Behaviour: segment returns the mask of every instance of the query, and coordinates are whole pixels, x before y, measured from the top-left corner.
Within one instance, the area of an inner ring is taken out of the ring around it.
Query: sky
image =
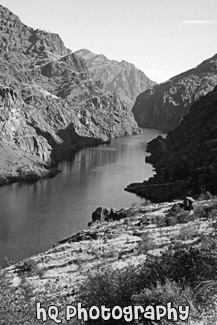
[[[148,77],[157,82],[162,82],[177,74],[194,67],[217,52],[217,44],[216,40],[217,30],[217,0],[60,0],[0,0],[0,4],[6,7],[19,16],[23,23],[34,28],[39,28],[59,34],[67,47],[74,51],[85,48],[97,54],[103,54],[110,59],[119,61],[123,60],[133,63],[138,68],[144,71]]]

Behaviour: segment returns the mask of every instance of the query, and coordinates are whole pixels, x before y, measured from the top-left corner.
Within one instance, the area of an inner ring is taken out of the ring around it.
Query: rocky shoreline
[[[153,181],[153,185],[150,179],[149,181],[145,181],[141,183],[132,183],[127,186],[124,190],[135,194],[141,197],[156,203],[161,202],[171,201],[175,198],[177,198],[181,199],[185,197],[187,193],[186,194],[187,191],[190,187],[189,183],[181,180],[175,182],[169,183],[171,182],[160,184],[155,184]]]
[[[48,178],[52,178],[56,176],[57,174],[61,172],[57,167],[56,168],[52,168],[48,170],[29,171],[29,170],[24,174],[18,175],[17,176],[15,171],[14,176],[12,172],[10,175],[9,175],[2,173],[0,176],[0,186],[9,185],[15,183],[34,183],[40,180],[41,179]]]
[[[162,305],[172,301],[176,307],[187,304],[191,311],[187,325],[211,325],[217,322],[217,199],[209,193],[217,194],[217,118],[216,55],[194,69],[173,78],[167,82],[150,88],[138,96],[133,110],[140,125],[151,126],[155,125],[173,128],[182,120],[176,129],[169,133],[165,140],[160,136],[148,143],[148,151],[152,154],[145,159],[155,167],[156,174],[147,181],[131,184],[124,189],[147,199],[140,204],[120,209],[98,207],[92,214],[92,218],[86,228],[66,238],[53,245],[51,249],[17,262],[6,261],[6,265],[0,268],[0,325],[37,325],[36,306],[40,301],[44,309],[54,305],[58,312],[58,323],[69,324],[64,315],[66,305],[81,302],[88,308],[92,306],[118,306],[125,307],[131,305]],[[57,164],[81,148],[110,142],[113,138],[137,134],[140,130],[128,105],[135,98],[141,80],[145,90],[145,76],[127,63],[108,63],[115,71],[109,74],[113,81],[98,80],[98,76],[92,77],[84,60],[66,48],[59,35],[28,27],[16,16],[6,8],[0,5],[1,54],[0,117],[0,186],[17,182],[33,182],[45,177],[53,177],[59,172]],[[102,74],[105,57],[97,55],[98,66],[93,66],[92,73]],[[134,75],[136,82],[132,88],[124,74]],[[130,323],[140,325],[156,323],[139,319]],[[190,195],[198,196],[205,191],[206,195],[196,202]],[[115,93],[110,92],[116,84],[123,100]],[[75,318],[70,323],[80,325],[85,323]],[[48,325],[53,325],[51,312],[49,321],[43,320]],[[94,54],[84,51],[85,56],[95,58]],[[126,323],[109,321],[109,325]],[[129,89],[133,91],[128,98]],[[168,320],[159,324],[168,324]],[[102,84],[107,83],[107,90]],[[178,320],[177,325],[184,324]],[[214,88],[211,93],[205,94]]]
[[[164,201],[168,201],[186,196],[193,196],[197,197],[202,193],[209,192],[215,196],[217,193],[217,187],[216,183],[217,171],[217,156],[216,152],[217,134],[217,112],[216,108],[217,98],[217,86],[209,93],[192,105],[189,113],[184,117],[182,121],[174,130],[169,133],[164,140],[161,135],[148,143],[147,150],[151,155],[146,158],[146,162],[151,163],[156,171],[155,175],[147,181],[140,183],[134,183],[127,186],[126,190],[130,192],[135,193],[140,196],[150,199],[156,202]]]
[[[61,241],[51,249],[1,270],[1,281],[0,308],[0,319],[14,319],[14,324],[18,324],[22,316],[33,325],[38,323],[33,321],[35,312],[34,301],[40,301],[46,305],[50,302],[60,307],[60,319],[64,320],[63,307],[68,302],[72,303],[76,301],[81,285],[90,275],[106,269],[115,270],[123,270],[127,268],[142,265],[152,256],[161,256],[166,252],[171,252],[177,248],[188,251],[188,248],[197,250],[205,247],[214,249],[215,237],[215,218],[213,214],[216,210],[217,204],[216,199],[201,201],[191,201],[191,205],[178,201],[169,203],[149,204],[117,210],[99,207],[92,215],[92,219],[87,228],[72,236]],[[199,320],[191,317],[188,324],[204,324],[205,315]],[[2,312],[7,301],[7,296],[10,291],[12,313],[10,308]],[[14,303],[21,298],[24,299],[24,305],[19,304],[16,310]],[[27,299],[22,295],[25,290]],[[214,318],[215,311],[213,309],[212,313]]]
[[[58,166],[58,163],[64,160],[70,160],[70,157],[78,151],[86,147],[93,146],[97,146],[101,144],[106,144],[110,143],[110,139],[106,141],[94,139],[93,140],[79,146],[75,146],[74,148],[67,151],[61,153],[58,160],[56,159],[50,163],[46,163],[41,161],[38,157],[29,155],[29,154],[20,150],[16,147],[10,144],[5,146],[5,143],[0,143],[1,153],[5,151],[5,155],[0,158],[0,186],[8,185],[19,182],[22,183],[34,183],[42,179],[55,177],[57,174],[62,173]]]

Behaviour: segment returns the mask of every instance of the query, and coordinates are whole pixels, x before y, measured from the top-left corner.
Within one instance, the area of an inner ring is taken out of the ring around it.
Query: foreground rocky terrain
[[[217,193],[217,135],[217,87],[212,91],[192,105],[189,113],[183,119],[179,126],[169,133],[165,140],[160,136],[148,143],[148,150],[152,156],[146,157],[146,161],[152,163],[156,171],[155,175],[147,181],[140,183],[135,183],[130,185],[125,189],[155,201],[165,201],[180,197],[187,195],[197,195],[205,191],[209,191],[213,194]]]
[[[142,93],[137,98],[135,104],[132,109],[134,115],[137,122],[140,127],[149,127],[165,129],[173,129],[179,124],[181,120],[189,111],[192,104],[212,90],[217,84],[217,54],[203,62],[196,67],[183,73],[178,75],[163,83],[155,85]]]
[[[99,208],[92,214],[92,221],[87,228],[75,235],[60,242],[48,251],[5,268],[0,271],[0,324],[37,324],[43,322],[35,320],[36,302],[41,302],[42,306],[47,308],[51,303],[59,308],[58,319],[62,320],[62,324],[68,324],[65,319],[65,305],[82,301],[83,306],[104,304],[111,307],[117,305],[124,306],[135,304],[164,304],[170,300],[175,304],[190,305],[190,316],[188,320],[179,323],[205,325],[216,324],[216,261],[216,246],[217,242],[216,231],[217,203],[216,199],[197,201],[186,199],[184,203],[178,201],[171,203],[151,204],[147,202],[143,205],[119,210],[103,208]],[[156,324],[151,321],[140,320],[138,324]],[[126,324],[120,320],[116,322],[110,320],[107,324]],[[74,318],[69,323],[76,324],[83,324]],[[55,324],[49,318],[47,324]],[[168,324],[167,320],[162,320],[161,324]],[[93,323],[100,324],[105,323],[100,321]]]
[[[84,59],[87,65],[88,69],[93,75],[97,79],[101,80],[106,90],[117,93],[121,100],[131,109],[134,103],[136,98],[139,94],[155,84],[155,82],[151,81],[142,71],[138,69],[132,64],[128,62],[124,61],[119,62],[114,60],[110,60],[103,55],[97,55],[86,49],[82,49],[75,52],[75,54]]]
[[[45,175],[53,175],[56,171],[52,169],[56,162],[70,155],[71,151],[86,145],[95,145],[107,141],[118,136],[136,134],[140,132],[132,114],[126,105],[125,106],[117,95],[104,90],[101,81],[91,77],[84,60],[78,57],[65,47],[59,35],[37,29],[35,30],[23,24],[18,17],[4,7],[0,5],[0,31],[1,35],[0,44],[1,51],[0,64],[0,140],[1,158],[0,162],[1,184],[20,179],[33,180]]]

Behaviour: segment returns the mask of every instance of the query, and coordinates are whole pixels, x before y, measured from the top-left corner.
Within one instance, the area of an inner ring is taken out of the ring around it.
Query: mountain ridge
[[[1,134],[0,147],[3,153],[7,147],[7,159],[3,157],[0,164],[1,184],[21,179],[36,179],[51,172],[50,168],[63,158],[67,158],[71,151],[86,145],[94,145],[109,141],[113,138],[123,135],[138,134],[140,131],[134,119],[133,115],[116,94],[104,90],[100,80],[92,78],[84,60],[65,47],[64,43],[59,35],[38,29],[34,29],[22,23],[18,16],[0,5],[0,30],[1,36],[0,43],[1,47],[0,68],[0,130]],[[15,152],[20,158],[24,152],[28,159],[23,161],[14,163],[16,157]]]
[[[146,161],[154,165],[156,174],[146,182],[130,184],[126,190],[137,194],[155,201],[166,201],[175,199],[189,195],[193,195],[197,196],[207,191],[214,195],[217,194],[217,187],[215,181],[217,177],[217,151],[216,147],[217,141],[217,85],[214,90],[202,97],[192,105],[189,112],[175,129],[169,133],[165,139],[159,136],[150,142],[149,141],[147,151],[152,154],[146,158]]]
[[[189,111],[192,104],[197,101],[200,97],[205,95],[212,90],[217,84],[217,54],[216,54],[210,58],[205,60],[194,68],[188,70],[177,75],[162,83],[155,85],[139,95],[136,99],[135,105],[133,106],[132,111],[137,122],[140,127],[152,127],[168,129],[170,130],[175,128]]]
[[[138,69],[135,65],[124,60],[120,61],[114,60],[110,60],[103,54],[96,54],[87,49],[82,49],[74,52],[74,53],[85,60],[89,71],[95,75],[99,79],[103,82],[105,89],[117,93],[123,102],[130,108],[132,107],[137,95],[141,92],[156,83],[149,79],[142,70]]]

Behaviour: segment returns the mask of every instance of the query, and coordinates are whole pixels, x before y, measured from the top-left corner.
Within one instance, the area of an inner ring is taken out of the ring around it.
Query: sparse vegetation
[[[142,236],[141,241],[138,243],[137,248],[139,254],[143,253],[147,253],[147,252],[156,248],[156,244],[154,242],[154,237],[153,239],[150,233],[146,233],[148,234]]]
[[[0,277],[0,306],[1,324],[8,324],[6,325],[19,324],[34,324],[33,319],[34,321],[35,312],[34,307],[34,303],[37,298],[33,292],[32,288],[26,281],[24,276],[21,277],[19,285],[16,288],[12,286],[7,276],[6,272],[1,272]]]
[[[35,261],[32,259],[27,259],[17,265],[16,269],[16,273],[20,276],[24,276],[29,275],[33,273],[39,276],[40,278],[43,277],[44,271],[44,267],[41,265],[37,265]]]
[[[91,239],[88,231],[87,236],[79,237],[79,244],[75,242],[64,246],[57,246],[47,255],[40,259],[31,258],[17,264],[14,270],[15,277],[20,281],[16,286],[14,295],[10,282],[10,278],[6,273],[1,280],[0,301],[2,305],[2,310],[6,310],[10,296],[14,304],[17,300],[22,303],[14,312],[24,314],[24,323],[17,316],[18,322],[6,313],[5,319],[11,320],[7,324],[36,324],[41,322],[34,322],[35,301],[37,297],[45,307],[51,301],[61,307],[69,302],[69,297],[76,302],[81,301],[83,306],[87,307],[104,305],[111,308],[118,305],[122,307],[137,305],[164,305],[168,302],[172,302],[174,306],[189,304],[191,309],[191,319],[196,325],[200,317],[204,319],[209,316],[209,321],[200,324],[207,325],[215,324],[215,297],[217,293],[217,272],[216,201],[195,202],[193,210],[185,210],[181,203],[162,207],[158,214],[159,205],[150,205],[151,209],[137,208],[135,216],[128,217],[119,221],[111,221],[102,224],[102,229],[100,223],[90,226],[105,235]],[[117,321],[106,321],[107,325],[126,324],[125,318]],[[61,278],[65,271],[73,279],[78,277],[78,281]],[[65,259],[61,262],[55,263],[51,260],[59,257],[60,253]],[[103,319],[96,321],[89,320],[89,324],[103,324]],[[151,325],[144,319],[138,322],[139,325]],[[64,251],[69,247],[68,258],[64,256]],[[169,324],[165,318],[160,324]],[[60,266],[60,277],[56,272]],[[41,286],[39,292],[37,286],[38,281]],[[74,318],[75,324],[82,324]],[[174,228],[169,226],[180,224]],[[42,295],[42,286],[45,290]],[[200,234],[205,229],[204,235]],[[121,234],[122,240],[118,241]],[[135,320],[130,323],[135,325]]]
[[[90,273],[85,281],[80,288],[80,293],[79,298],[87,308],[93,305],[100,306],[102,304],[111,308],[117,305],[124,307],[132,304],[149,305],[163,305],[170,301],[174,302],[174,306],[183,305],[190,305],[191,311],[191,317],[198,317],[207,307],[207,302],[209,294],[209,291],[212,285],[212,297],[217,293],[217,255],[212,253],[191,247],[184,249],[177,249],[173,251],[169,249],[160,257],[148,256],[147,260],[143,265],[136,267],[132,265],[125,269],[117,270],[110,268],[106,270],[99,270],[94,273]],[[103,324],[103,320],[88,323]],[[150,324],[144,321],[140,324]],[[120,320],[117,324],[123,324]],[[215,304],[213,298],[211,303]]]
[[[194,210],[194,214],[196,218],[201,218],[208,219],[217,216],[217,202],[215,202],[211,204],[198,203],[195,207]]]

